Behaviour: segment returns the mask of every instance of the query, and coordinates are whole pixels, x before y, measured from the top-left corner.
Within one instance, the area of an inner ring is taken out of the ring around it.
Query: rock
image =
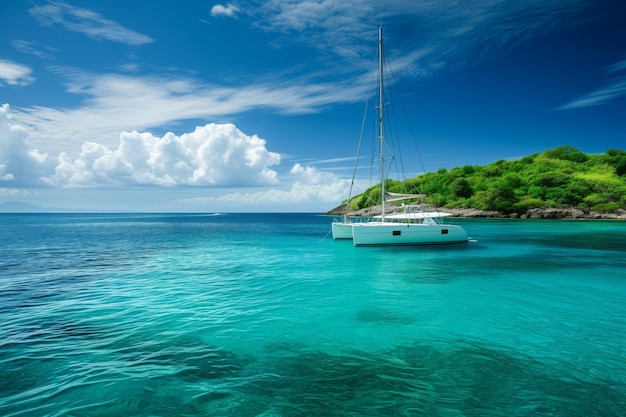
[[[470,208],[441,208],[440,211],[451,213],[454,217],[475,218],[510,218],[533,219],[586,219],[609,220],[626,220],[626,210],[620,209],[614,212],[595,212],[588,209],[539,207],[530,209],[525,213],[513,213],[507,214],[495,211],[487,211]],[[381,205],[371,207],[349,212],[346,214],[351,217],[369,217],[381,214]],[[347,206],[341,205],[325,213],[328,215],[343,215]]]

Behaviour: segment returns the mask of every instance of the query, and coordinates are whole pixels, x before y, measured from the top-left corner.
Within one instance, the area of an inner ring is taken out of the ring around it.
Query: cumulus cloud
[[[309,201],[313,200],[325,202],[339,202],[347,197],[351,180],[338,178],[334,173],[327,171],[322,171],[310,166],[303,166],[300,164],[295,164],[290,171],[290,174],[297,178],[290,192],[290,197],[298,201]]]
[[[248,136],[231,124],[208,124],[180,136],[170,133],[158,138],[150,133],[122,132],[119,147],[114,150],[93,142],[85,142],[77,159],[73,159],[63,152],[59,157],[59,163],[49,181],[70,186],[83,186],[124,184],[170,186],[208,186],[229,187],[273,185],[278,183],[277,172],[269,168],[280,163],[280,155],[266,149],[264,140],[255,135]]]
[[[210,187],[215,192],[226,187],[243,187],[247,191],[233,192],[231,188],[223,194],[211,197],[196,197],[178,200],[179,204],[201,210],[207,207],[219,207],[232,210],[249,210],[252,206],[256,210],[302,210],[303,203],[312,211],[324,210],[330,205],[337,204],[347,196],[351,181],[315,167],[296,163],[279,182],[277,172],[272,168],[280,163],[280,155],[266,149],[266,141],[255,135],[247,135],[232,124],[208,124],[178,136],[173,133],[167,133],[161,137],[148,132],[122,132],[118,147],[113,149],[95,142],[85,142],[76,157],[64,152],[54,158],[31,147],[28,130],[12,122],[9,105],[5,104],[0,109],[0,197],[25,196],[32,187],[78,189],[97,188],[138,187],[156,189],[165,187],[187,189],[194,186]],[[258,186],[271,187],[261,191],[253,191]]]
[[[84,142],[77,157],[72,157],[64,151],[55,159],[30,147],[27,130],[12,121],[9,105],[4,104],[0,110],[0,185],[7,187],[50,186],[77,187],[91,187],[125,185],[242,187],[275,185],[279,183],[277,173],[272,167],[280,163],[280,155],[266,149],[266,141],[255,135],[248,135],[231,124],[209,124],[198,127],[192,132],[178,136],[171,132],[159,137],[147,132],[122,132],[117,149],[112,149],[95,142]]]
[[[41,177],[52,168],[51,167],[47,154],[42,154],[37,150],[32,148],[28,141],[28,133],[25,128],[13,122],[10,113],[10,105],[4,104],[0,109],[0,185],[9,188],[25,187],[42,185]]]
[[[239,8],[231,4],[228,4],[225,6],[221,4],[217,4],[212,7],[211,11],[211,15],[214,16],[222,16],[233,17],[239,10]]]
[[[141,45],[153,42],[152,38],[124,27],[118,23],[105,18],[97,13],[88,9],[76,7],[60,2],[55,2],[29,8],[29,13],[43,25],[46,26],[59,25],[68,30],[81,33],[96,39],[100,39],[132,45]]]
[[[281,211],[296,207],[301,211],[303,207],[309,207],[311,211],[324,210],[330,205],[337,204],[347,197],[350,185],[350,180],[341,178],[331,172],[321,171],[314,167],[295,164],[289,172],[292,182],[291,186],[284,189],[273,188],[268,190],[253,192],[243,192],[229,193],[214,197],[196,197],[188,199],[180,200],[181,203],[198,207],[236,207],[243,209],[253,207],[263,207],[269,209]]]
[[[24,86],[32,83],[34,79],[31,74],[32,70],[27,66],[8,60],[0,60],[0,87],[4,83],[8,85],[19,86]]]

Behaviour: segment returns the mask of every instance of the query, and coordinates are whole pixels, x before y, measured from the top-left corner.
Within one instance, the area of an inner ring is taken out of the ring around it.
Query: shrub
[[[606,212],[613,212],[617,211],[620,207],[619,203],[615,202],[608,202],[610,203],[605,203],[597,204],[591,207],[591,209],[595,211]]]
[[[464,198],[468,198],[472,196],[473,192],[472,188],[470,184],[467,180],[463,178],[459,178],[452,183],[451,188],[452,193],[458,197]]]
[[[548,150],[544,153],[547,157],[557,159],[570,161],[578,163],[583,163],[588,160],[588,156],[575,147],[568,145],[564,145],[566,146],[561,146],[554,149]]]
[[[527,196],[522,198],[516,203],[513,206],[514,211],[518,213],[524,213],[530,209],[540,207],[544,207],[548,204],[546,202],[540,199]]]

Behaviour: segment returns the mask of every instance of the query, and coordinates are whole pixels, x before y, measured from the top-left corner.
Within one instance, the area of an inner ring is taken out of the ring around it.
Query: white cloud
[[[619,71],[626,70],[626,59],[619,61],[616,63],[610,66],[608,71],[611,72],[615,72]]]
[[[12,122],[9,105],[4,104],[0,110],[0,184],[6,187],[51,186],[74,187],[93,187],[127,185],[166,186],[205,186],[224,187],[265,186],[278,184],[277,172],[271,168],[280,163],[280,155],[266,149],[266,141],[255,135],[248,136],[231,124],[208,124],[180,136],[170,133],[158,137],[146,132],[122,132],[117,149],[112,149],[95,142],[84,142],[78,156],[73,158],[63,151],[56,160],[31,147],[26,129]]]
[[[264,14],[258,26],[269,31],[286,34],[287,39],[305,43],[325,51],[330,50],[350,63],[363,57],[362,64],[369,65],[372,39],[376,24],[394,22],[386,28],[388,45],[401,45],[404,52],[413,47],[414,62],[405,61],[412,73],[426,75],[440,71],[443,66],[450,68],[460,68],[490,56],[492,51],[520,43],[549,32],[571,26],[573,16],[582,14],[589,7],[595,3],[591,0],[528,0],[521,2],[505,2],[497,0],[477,0],[457,1],[435,0],[397,0],[391,3],[366,0],[323,0],[317,1],[267,0],[258,11]],[[393,49],[388,49],[388,58],[392,61],[396,60]],[[392,62],[392,67],[399,72],[405,70],[396,63]],[[407,31],[412,31],[419,36],[407,36]]]
[[[65,154],[61,154],[53,181],[74,186],[101,184],[127,184],[173,186],[177,185],[192,186],[209,186],[228,187],[273,185],[278,183],[277,174],[271,167],[279,164],[281,156],[266,149],[264,140],[255,135],[248,136],[231,124],[209,124],[201,127],[197,127],[195,131],[178,136],[168,133],[162,137],[156,137],[149,133],[127,132],[122,133],[119,147],[115,150],[111,150],[99,144],[88,142],[83,145],[80,156],[73,161]]]
[[[10,105],[4,104],[0,109],[0,185],[9,188],[30,187],[43,185],[41,178],[51,166],[47,156],[32,148],[28,141],[28,134],[25,128],[13,122],[10,113]]]
[[[593,91],[583,95],[578,98],[558,107],[557,110],[565,110],[588,107],[602,105],[610,103],[622,97],[626,96],[626,75],[622,75],[615,78],[605,85]],[[607,71],[609,73],[614,73],[626,70],[626,60],[622,60],[610,66]]]
[[[32,55],[42,59],[46,59],[50,60],[55,58],[52,53],[53,52],[57,51],[53,48],[44,46],[45,47],[41,47],[34,42],[23,40],[17,40],[10,41],[13,48],[22,53]]]
[[[3,82],[9,85],[18,86],[24,86],[32,83],[34,79],[31,75],[32,71],[29,67],[9,60],[0,60],[0,85],[1,87]]]
[[[308,211],[313,212],[326,211],[339,203],[347,197],[350,185],[350,179],[343,179],[328,171],[321,171],[313,167],[295,164],[289,172],[292,182],[290,186],[281,189],[277,188],[262,191],[250,192],[232,192],[217,196],[205,197],[196,197],[178,200],[181,205],[199,209],[211,207],[216,210],[249,211],[251,207],[261,211]]]
[[[204,119],[216,119],[259,108],[273,109],[284,114],[312,113],[327,104],[344,102],[363,96],[364,86],[345,85],[340,88],[330,84],[308,85],[302,80],[243,86],[236,88],[212,85],[188,78],[158,77],[140,77],[129,75],[107,74],[100,75],[81,72],[67,68],[60,68],[58,72],[70,78],[67,82],[67,92],[87,97],[81,107],[63,109],[59,108],[38,107],[14,109],[14,119],[32,131],[31,140],[39,146],[46,146],[47,151],[57,154],[64,150],[57,147],[72,141],[80,145],[87,139],[111,148],[117,145],[117,139],[120,131],[144,130],[157,126],[164,126],[176,121],[199,118]]]
[[[66,78],[66,92],[84,99],[80,105],[72,108],[51,108],[39,106],[17,109],[15,119],[33,131],[31,142],[55,155],[64,150],[57,147],[72,141],[81,145],[86,139],[114,149],[120,131],[145,130],[191,119],[221,119],[259,108],[286,114],[300,114],[317,112],[332,104],[351,102],[362,99],[370,80],[371,60],[374,48],[372,36],[375,24],[367,13],[375,11],[374,16],[385,16],[389,13],[408,15],[415,29],[420,29],[420,46],[390,64],[398,75],[423,76],[443,70],[453,62],[462,65],[474,52],[517,40],[554,26],[582,8],[586,1],[574,0],[567,8],[565,0],[548,2],[530,1],[499,8],[492,2],[470,1],[465,8],[460,3],[399,1],[391,11],[377,3],[363,0],[348,3],[337,0],[325,0],[318,4],[280,0],[270,0],[259,9],[259,20],[268,21],[269,30],[286,33],[323,47],[337,48],[336,54],[362,55],[368,59],[351,59],[338,63],[334,60],[331,67],[320,66],[320,73],[280,80],[270,80],[244,85],[216,85],[188,77],[136,76],[129,74],[93,74],[66,67],[55,67],[56,74]],[[314,82],[313,78],[327,71],[340,72],[349,69],[349,74],[335,82]],[[61,3],[48,5],[63,17],[69,7]],[[362,63],[364,71],[353,68]],[[236,10],[228,4],[224,9]],[[402,33],[392,33],[397,39]],[[409,49],[404,43],[401,49]]]
[[[324,184],[332,182],[337,178],[334,175],[328,172],[320,171],[313,167],[309,166],[303,166],[297,162],[290,170],[290,174],[296,176],[301,181],[306,184]]]
[[[18,198],[27,197],[30,193],[24,190],[19,189],[7,188],[0,188],[0,198],[5,199],[14,198]]]
[[[48,26],[59,25],[68,30],[81,33],[96,39],[100,39],[132,45],[140,45],[153,42],[152,38],[124,27],[118,23],[107,19],[97,13],[87,9],[76,7],[60,2],[52,2],[45,5],[37,6],[29,9],[29,13],[43,25]]]
[[[169,190],[160,200],[165,201],[180,193],[213,193],[211,197],[179,198],[165,207],[175,211],[211,210],[232,211],[324,211],[346,199],[351,181],[311,166],[295,164],[279,183],[278,173],[271,168],[280,163],[280,156],[266,148],[266,142],[255,135],[247,135],[231,124],[208,124],[179,136],[169,133],[159,137],[147,132],[122,132],[117,148],[112,149],[96,142],[84,142],[76,158],[62,152],[56,159],[31,147],[26,129],[13,123],[9,106],[5,104],[0,110],[0,198],[26,197],[32,187],[59,189],[103,190],[116,200],[115,190],[122,191],[134,186],[138,190]],[[255,191],[255,187],[272,187],[261,191]],[[235,187],[246,191],[232,192]],[[135,207],[143,207],[139,201]]]
[[[225,6],[221,4],[217,4],[212,7],[211,11],[211,15],[214,16],[222,16],[233,17],[239,10],[239,8],[234,5],[230,4],[228,4]]]

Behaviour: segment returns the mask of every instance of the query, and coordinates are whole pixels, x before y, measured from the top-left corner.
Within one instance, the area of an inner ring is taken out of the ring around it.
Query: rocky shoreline
[[[453,208],[455,209],[442,208],[441,211],[451,213],[454,217],[475,218],[511,218],[534,219],[552,219],[575,220],[591,219],[594,220],[626,220],[626,210],[621,209],[614,212],[600,212],[589,210],[585,210],[574,208],[537,208],[529,209],[526,213],[522,214],[515,213],[511,214],[507,214],[494,211],[486,211],[469,208]],[[364,217],[380,215],[381,211],[381,205],[347,213],[351,217]],[[345,210],[345,206],[341,205],[327,212],[326,215],[342,216]]]

